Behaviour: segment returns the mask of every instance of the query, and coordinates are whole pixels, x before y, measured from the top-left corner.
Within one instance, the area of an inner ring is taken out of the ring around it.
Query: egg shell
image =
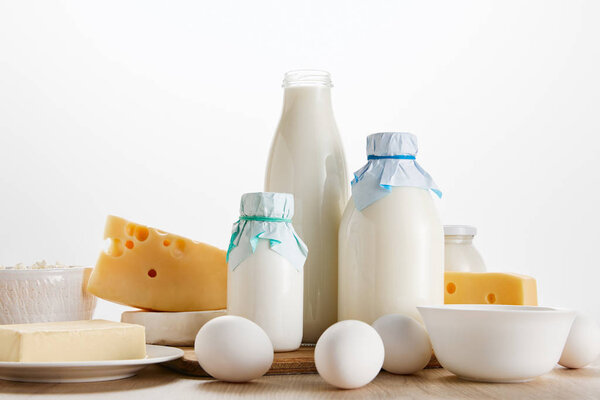
[[[390,314],[381,317],[375,321],[372,325],[379,334],[382,339],[385,350],[385,355],[383,367],[386,371],[396,374],[412,374],[424,368],[428,363],[432,354],[432,346],[427,332],[423,326],[413,318],[399,314]]]
[[[195,352],[200,365],[207,373],[219,380],[231,382],[246,382],[264,375],[271,367],[274,356],[273,346],[266,333],[255,323],[247,319],[237,316],[221,316],[207,322],[198,332],[195,342]]]
[[[384,358],[384,348],[383,343],[377,332],[369,325],[363,322],[354,320],[345,320],[331,326],[320,336],[315,349],[315,362],[318,373],[325,381],[334,386],[345,389],[353,389],[366,385],[375,378],[381,369]]]
[[[582,313],[578,313],[575,318],[573,323],[560,359],[559,364],[568,368],[582,368],[588,365],[600,357],[600,328],[596,322],[589,316]]]

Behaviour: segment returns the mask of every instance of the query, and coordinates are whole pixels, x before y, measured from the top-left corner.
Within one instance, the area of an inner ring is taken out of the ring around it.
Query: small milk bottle
[[[445,243],[445,271],[470,272],[485,272],[486,268],[483,260],[480,254],[473,244],[473,239],[478,231],[474,226],[460,225],[444,225]]]
[[[352,196],[347,206],[339,228],[339,320],[358,319],[370,324],[385,314],[400,313],[422,320],[415,306],[443,304],[444,242],[443,229],[430,190],[441,197],[440,192],[430,176],[415,160],[417,151],[417,138],[410,133],[387,132],[370,135],[367,139],[368,164],[356,172],[352,184]]]
[[[296,350],[301,344],[303,328],[303,267],[308,251],[306,246],[294,230],[291,221],[294,211],[294,197],[290,194],[261,192],[244,194],[241,200],[239,219],[234,225],[227,255],[228,268],[227,287],[228,314],[241,316],[257,323],[268,335],[276,352]]]
[[[338,232],[343,210],[348,199],[348,185],[345,158],[332,107],[331,96],[332,83],[329,73],[323,71],[301,70],[286,72],[283,84],[284,90],[283,110],[270,151],[265,180],[265,190],[272,192],[286,192],[294,195],[296,211],[293,220],[294,228],[305,241],[310,251],[304,269],[304,343],[315,343],[324,330],[337,321],[338,245]]]

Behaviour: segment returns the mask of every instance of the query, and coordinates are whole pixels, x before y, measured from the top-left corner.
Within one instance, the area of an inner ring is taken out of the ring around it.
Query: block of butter
[[[115,216],[108,216],[105,227],[104,237],[108,242],[107,248],[100,255],[88,283],[88,291],[97,296],[110,301],[148,310],[161,311],[198,311],[226,309],[227,273],[226,252],[215,247],[149,227],[131,222]]]
[[[146,343],[151,344],[175,346],[193,346],[198,332],[206,322],[214,318],[226,315],[226,310],[204,311],[176,312],[159,312],[143,311],[127,311],[122,314],[121,319],[122,322],[137,324],[144,326],[146,331]]]
[[[55,322],[24,324],[0,325],[0,361],[23,362],[50,362],[85,361],[139,359],[146,357],[144,326],[101,320],[85,320],[81,321]]]
[[[537,305],[537,295],[536,280],[528,276],[510,273],[501,273],[487,272],[483,273],[469,272],[455,272],[447,271],[445,274],[445,281],[444,300],[445,304],[491,304],[514,305]]]

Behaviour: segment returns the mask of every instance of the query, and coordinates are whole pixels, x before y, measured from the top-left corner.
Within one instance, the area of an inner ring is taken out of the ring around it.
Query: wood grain
[[[273,363],[271,368],[266,375],[316,374],[317,372],[314,360],[314,346],[307,345],[303,345],[298,351],[275,353]],[[203,377],[210,377],[199,365],[193,347],[179,347],[185,352],[182,358],[162,364],[173,370],[187,375]],[[432,358],[426,368],[439,368],[441,367],[433,355]]]
[[[558,366],[551,372],[530,382],[510,384],[494,384],[463,381],[442,368],[424,370],[413,375],[403,376],[381,372],[370,384],[355,390],[339,390],[326,383],[318,374],[265,376],[248,383],[239,384],[220,382],[210,379],[186,376],[158,366],[147,367],[135,377],[116,381],[91,383],[55,384],[43,384],[0,381],[0,399],[28,399],[33,397],[37,399],[118,400],[145,400],[194,399],[211,400],[238,399],[309,399],[313,400],[326,399],[418,399],[422,400],[445,399],[499,399],[540,400],[557,399],[596,400],[600,399],[600,362],[596,366],[572,371]]]

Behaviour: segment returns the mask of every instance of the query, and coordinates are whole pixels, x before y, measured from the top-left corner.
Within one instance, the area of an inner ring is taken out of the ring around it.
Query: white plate
[[[133,376],[139,371],[150,364],[155,364],[173,360],[182,357],[184,353],[181,349],[171,347],[152,345],[146,345],[147,356],[143,359],[125,360],[91,361],[57,362],[0,362],[0,379],[6,380],[26,382],[65,383],[105,381],[121,379]]]

